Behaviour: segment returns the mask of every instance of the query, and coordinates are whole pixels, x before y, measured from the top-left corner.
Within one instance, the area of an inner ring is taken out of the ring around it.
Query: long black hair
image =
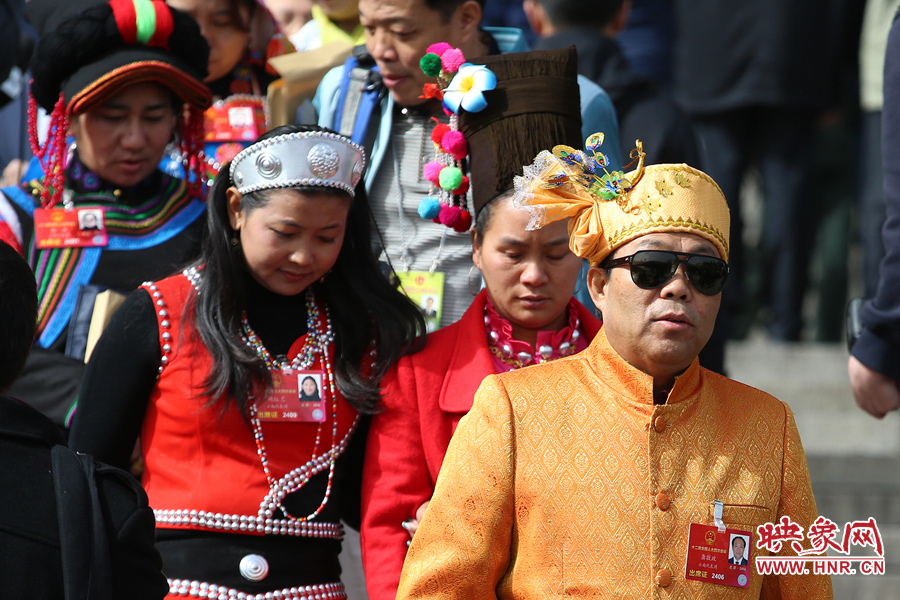
[[[361,412],[375,412],[379,404],[381,379],[393,363],[404,354],[420,349],[424,341],[418,334],[425,331],[424,320],[418,308],[387,281],[372,250],[372,218],[362,179],[357,186],[350,208],[342,247],[330,274],[321,281],[312,284],[317,296],[329,307],[335,339],[334,373],[337,386],[347,401]],[[246,281],[249,276],[242,254],[231,249],[230,239],[235,234],[228,217],[226,190],[233,185],[228,164],[223,165],[213,185],[208,202],[208,233],[197,265],[202,267],[201,289],[194,302],[196,327],[213,360],[213,367],[203,386],[213,402],[234,402],[246,417],[249,413],[249,397],[270,388],[271,380],[266,366],[241,339],[241,318],[247,299]],[[331,130],[309,125],[289,125],[274,128],[256,141],[290,133]],[[243,195],[240,209],[250,211],[268,203],[268,194],[264,191]],[[304,193],[326,194],[347,197],[347,192],[336,188],[314,186],[292,188]],[[298,309],[304,310],[303,295],[299,295]]]

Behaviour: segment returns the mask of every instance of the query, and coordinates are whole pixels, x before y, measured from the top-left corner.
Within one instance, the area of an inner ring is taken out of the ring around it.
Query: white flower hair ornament
[[[448,87],[444,91],[443,106],[455,114],[459,114],[460,108],[472,113],[481,111],[488,105],[483,92],[495,89],[497,85],[497,78],[491,70],[484,66],[465,63],[460,68]]]

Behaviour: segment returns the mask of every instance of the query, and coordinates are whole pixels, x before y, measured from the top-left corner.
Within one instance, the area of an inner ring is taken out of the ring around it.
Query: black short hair
[[[5,392],[21,372],[35,337],[38,303],[35,277],[29,265],[19,253],[6,243],[0,241],[0,321],[3,325],[0,335],[0,393]]]
[[[423,0],[428,8],[438,11],[445,22],[449,19],[455,10],[461,5],[468,0]],[[483,10],[484,10],[486,0],[476,0]]]
[[[625,0],[534,0],[543,7],[553,25],[558,28],[573,27],[603,28],[607,26],[618,12]]]

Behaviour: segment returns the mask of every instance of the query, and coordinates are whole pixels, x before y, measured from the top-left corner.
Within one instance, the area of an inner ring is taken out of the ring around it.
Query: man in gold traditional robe
[[[516,182],[518,206],[532,213],[534,227],[570,217],[571,248],[592,263],[588,280],[592,298],[603,315],[604,326],[588,349],[571,357],[486,378],[450,444],[432,500],[407,556],[397,598],[511,598],[768,598],[813,600],[832,597],[830,577],[820,575],[760,575],[753,559],[771,555],[759,542],[757,526],[787,517],[807,531],[817,516],[804,453],[790,408],[769,395],[701,368],[696,357],[712,332],[727,272],[729,212],[721,190],[708,176],[686,165],[643,166],[639,143],[635,154],[641,161],[635,172],[606,174],[600,139],[588,140],[593,157],[561,146],[541,153]],[[730,574],[730,585],[699,579],[699,569],[688,569],[689,547],[703,546],[690,532],[693,524],[702,531],[750,532],[749,566],[726,565],[718,568],[742,570],[747,575]],[[790,543],[783,543],[777,556],[796,556]]]

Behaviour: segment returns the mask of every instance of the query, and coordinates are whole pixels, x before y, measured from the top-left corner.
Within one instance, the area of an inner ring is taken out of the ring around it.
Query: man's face
[[[434,80],[424,75],[418,63],[430,45],[443,41],[454,47],[461,47],[466,30],[459,22],[462,5],[447,19],[443,19],[441,13],[428,7],[423,0],[359,0],[360,22],[365,30],[367,49],[376,61],[385,83],[396,103],[402,106],[417,106],[427,101],[418,97],[422,94],[424,84]]]
[[[603,316],[603,327],[611,346],[627,362],[638,369],[655,377],[666,379],[678,374],[688,367],[707,342],[712,332],[721,299],[721,292],[713,297],[699,293],[686,278],[685,265],[681,263],[673,277],[659,288],[643,290],[632,282],[629,265],[608,270],[592,267],[587,278],[592,299]],[[611,258],[630,256],[640,250],[664,250],[720,257],[714,245],[700,236],[686,233],[655,233],[640,237],[619,248]]]
[[[745,543],[742,537],[735,537],[732,543],[733,556],[737,560],[744,558]]]

